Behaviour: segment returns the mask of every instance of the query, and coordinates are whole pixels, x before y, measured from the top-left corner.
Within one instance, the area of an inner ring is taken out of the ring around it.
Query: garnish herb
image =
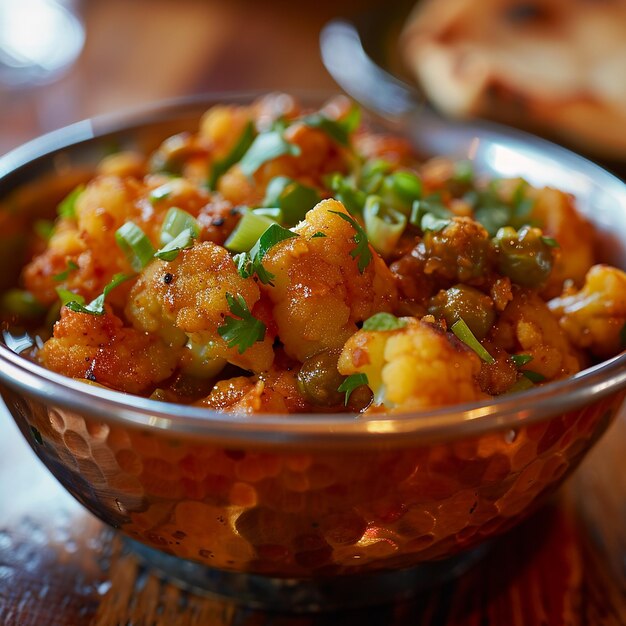
[[[451,327],[451,330],[459,340],[466,344],[471,349],[484,361],[490,364],[496,363],[495,360],[476,338],[464,320],[461,318],[454,323]]]
[[[546,381],[547,379],[545,376],[537,372],[532,371],[528,370],[523,370],[521,373],[527,378],[534,383],[541,383]]]
[[[389,175],[386,180],[397,196],[404,202],[411,206],[412,203],[420,198],[422,194],[422,183],[418,176],[412,172],[402,171],[398,171]]]
[[[154,204],[159,201],[168,197],[172,192],[172,186],[168,183],[166,183],[152,190],[149,195],[150,203]]]
[[[74,312],[100,316],[104,314],[104,306],[105,300],[110,292],[124,282],[134,277],[134,275],[130,275],[119,273],[114,275],[112,279],[103,289],[103,293],[96,297],[93,301],[86,305],[84,297],[80,295],[64,289],[58,288],[57,291],[63,305]]]
[[[150,241],[141,228],[132,222],[127,222],[116,231],[115,237],[118,245],[124,253],[133,270],[139,272],[150,263],[154,256],[155,251]]]
[[[239,294],[234,295],[230,293],[226,293],[226,298],[230,312],[236,317],[227,316],[224,321],[225,323],[218,327],[218,333],[226,342],[229,348],[237,347],[239,354],[242,354],[256,342],[264,341],[266,329],[265,324],[253,316],[250,311],[244,298]]]
[[[201,230],[200,226],[197,221],[192,215],[185,211],[176,207],[173,207],[168,210],[163,222],[160,235],[160,241],[162,245],[168,244],[177,237],[185,230],[190,230],[193,237],[195,238],[199,237]]]
[[[436,217],[433,213],[427,213],[422,217],[420,226],[423,232],[429,231],[434,232],[439,232],[446,228],[451,223],[450,219]]]
[[[356,247],[350,252],[350,256],[357,261],[357,265],[360,273],[362,274],[367,266],[372,261],[372,254],[369,248],[368,238],[366,233],[359,223],[350,216],[340,211],[331,211],[328,212],[338,215],[342,219],[348,222],[354,229],[356,233],[354,237],[354,242],[356,243]]]
[[[299,146],[290,143],[285,140],[281,132],[269,131],[258,135],[240,160],[240,167],[245,176],[250,177],[266,162],[283,155],[288,155],[298,156],[301,152]]]
[[[345,392],[345,396],[344,405],[347,405],[351,394],[358,388],[364,385],[368,385],[368,378],[366,374],[362,373],[356,373],[348,376],[337,389],[338,392]]]
[[[363,191],[359,189],[345,177],[340,174],[333,174],[327,184],[334,192],[333,197],[342,203],[349,213],[353,215],[358,215],[362,214],[365,204],[368,195]]]
[[[533,360],[533,356],[526,354],[519,354],[510,356],[510,359],[517,368],[519,368],[527,364]]]
[[[55,275],[53,278],[56,282],[61,282],[67,280],[71,272],[78,270],[79,266],[72,260],[68,260],[65,270]]]
[[[318,231],[312,235],[311,238],[311,239],[318,238],[324,238],[328,236],[323,232],[321,231]]]
[[[215,190],[220,177],[236,163],[240,161],[252,146],[256,133],[254,125],[251,120],[246,126],[237,142],[229,153],[223,158],[213,163],[212,169],[208,181],[208,186],[210,190]]]
[[[236,255],[232,258],[237,266],[239,274],[244,278],[248,278],[256,274],[260,281],[264,284],[272,285],[274,275],[266,270],[262,264],[263,258],[272,247],[282,241],[299,236],[295,233],[273,222],[262,234],[249,252]]]
[[[233,252],[246,252],[250,250],[258,240],[261,235],[276,221],[268,216],[255,211],[243,209],[241,219],[224,244],[224,247]]]
[[[36,234],[47,242],[52,236],[54,231],[54,224],[51,220],[39,219],[41,220],[36,220],[33,227]]]
[[[288,177],[280,176],[274,178],[269,182],[263,204],[264,207],[277,207],[282,210],[281,221],[288,226],[293,226],[304,219],[306,213],[316,205],[321,200],[321,196],[315,188],[306,186]]]
[[[79,185],[66,196],[60,203],[57,208],[57,212],[60,217],[70,219],[75,218],[76,214],[75,209],[75,205],[78,198],[83,192],[85,189],[85,184]]]
[[[518,379],[512,386],[507,389],[505,393],[510,394],[508,393],[513,393],[527,390],[533,387],[534,383],[529,379],[523,375],[518,378]]]
[[[376,251],[385,256],[391,253],[395,248],[406,227],[407,221],[406,215],[388,206],[384,205],[380,197],[371,195],[367,199],[363,214],[366,232],[369,240]]]
[[[391,331],[400,329],[405,327],[407,324],[406,320],[398,318],[390,313],[384,312],[379,312],[367,319],[363,324],[362,329],[366,331]]]
[[[340,144],[347,147],[350,142],[350,136],[358,127],[360,123],[361,115],[360,109],[357,105],[353,105],[347,115],[343,118],[338,120],[332,119],[319,112],[304,117],[300,121],[306,125],[321,130],[334,140]]]
[[[409,222],[421,230],[426,230],[422,224],[422,220],[426,215],[430,215],[425,225],[428,226],[428,220],[432,221],[434,217],[443,220],[450,220],[452,216],[452,212],[443,205],[438,197],[431,196],[420,200],[413,201]]]
[[[154,257],[162,260],[170,262],[176,259],[178,255],[182,250],[191,248],[194,240],[194,235],[189,227],[188,227],[168,243],[156,252],[154,253]]]
[[[552,248],[556,248],[560,247],[560,246],[556,239],[552,238],[553,237],[542,236],[541,239],[545,245]]]

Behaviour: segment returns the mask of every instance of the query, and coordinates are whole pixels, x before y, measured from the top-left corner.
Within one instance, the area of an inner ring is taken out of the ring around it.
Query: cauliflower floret
[[[462,343],[436,325],[411,318],[400,318],[407,324],[402,328],[392,331],[359,331],[346,342],[339,360],[338,369],[344,375],[363,373],[368,376],[368,383],[374,394],[376,405],[392,412],[403,412],[478,400],[487,397],[481,390],[477,381],[481,366],[479,357]]]
[[[82,378],[130,393],[142,393],[173,374],[178,357],[177,353],[156,337],[123,326],[123,322],[113,314],[108,307],[106,313],[101,316],[73,312],[63,307],[60,321],[55,325],[53,337],[46,342],[38,355],[42,363],[47,368],[73,378]]]
[[[302,362],[310,356],[327,349],[340,348],[357,329],[356,323],[380,311],[392,311],[396,303],[397,295],[392,275],[382,259],[368,246],[373,258],[360,274],[356,260],[350,254],[355,248],[355,231],[352,225],[331,211],[347,214],[342,204],[334,200],[324,200],[307,213],[305,220],[293,229],[299,236],[282,242],[272,247],[263,259],[263,266],[274,275],[273,286],[263,284],[262,288],[273,304],[273,316],[278,328],[278,333],[288,355]],[[325,237],[313,237],[318,232],[324,233]]]
[[[565,279],[572,279],[577,286],[582,285],[587,272],[594,262],[594,231],[584,219],[576,210],[571,196],[561,191],[550,188],[546,188],[539,190],[531,190],[528,195],[536,194],[535,201],[530,217],[532,221],[539,224],[546,236],[553,237],[558,242],[559,246],[555,264],[547,284],[543,291],[545,297],[551,297],[560,294]]]
[[[571,376],[580,370],[582,357],[571,344],[545,302],[533,291],[515,287],[513,299],[507,306],[492,329],[489,338],[496,346],[503,349],[510,354],[522,353],[531,356],[532,360],[522,369],[537,373],[549,381]]]
[[[548,304],[550,309],[559,319],[560,325],[571,342],[580,349],[589,349],[599,358],[609,358],[625,348],[622,333],[626,323],[626,274],[621,270],[605,265],[594,265],[587,274],[584,286],[580,291],[566,291],[561,297],[551,300]]]
[[[264,339],[256,342],[240,354],[237,346],[229,348],[217,329],[225,324],[225,319],[234,317],[229,309],[226,294],[239,295],[244,299],[249,310],[255,315],[254,306],[259,302],[260,292],[254,280],[241,278],[228,252],[223,248],[210,242],[204,242],[195,245],[192,249],[183,251],[171,262],[155,261],[146,269],[132,290],[126,310],[126,315],[136,328],[145,332],[156,333],[173,345],[185,341],[207,361],[207,365],[213,373],[213,359],[222,359],[248,370],[259,372],[267,370],[273,361],[272,337],[266,332]]]

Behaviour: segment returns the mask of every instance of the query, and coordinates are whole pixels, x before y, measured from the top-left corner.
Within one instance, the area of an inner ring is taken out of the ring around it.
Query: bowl
[[[139,554],[179,582],[250,604],[285,610],[319,610],[398,599],[457,572],[477,558],[489,539],[512,527],[544,501],[574,469],[621,409],[626,387],[626,357],[624,353],[562,381],[489,401],[418,413],[353,417],[345,415],[260,415],[243,417],[132,396],[76,381],[47,370],[19,355],[5,332],[0,348],[0,394],[32,449],[66,489],[97,517],[119,530]],[[4,269],[0,289],[17,282],[25,230],[91,170],[112,145],[150,150],[169,134],[194,127],[203,111],[216,102],[249,103],[251,94],[220,95],[170,102],[125,114],[82,122],[37,139],[0,159],[0,247]],[[549,143],[513,131],[469,124],[453,124],[429,117],[423,124],[417,116],[394,123],[372,119],[372,124],[387,125],[411,138],[422,153],[472,159],[478,172],[498,176],[522,176],[535,185],[549,184],[576,194],[581,212],[595,225],[603,241],[603,260],[626,267],[626,186],[590,161]]]

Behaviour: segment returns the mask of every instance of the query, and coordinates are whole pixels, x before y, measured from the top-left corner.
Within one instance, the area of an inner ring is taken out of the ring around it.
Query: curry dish
[[[60,205],[54,224],[38,224],[20,288],[3,295],[4,318],[16,313],[36,320],[38,340],[26,353],[52,371],[124,392],[235,413],[362,412],[403,412],[481,400],[562,379],[621,351],[626,337],[626,273],[597,262],[594,229],[576,212],[574,198],[554,188],[535,189],[522,179],[483,180],[470,165],[441,158],[422,160],[405,138],[373,133],[360,119],[359,110],[343,97],[332,100],[318,111],[303,111],[294,99],[282,94],[265,97],[249,106],[214,106],[203,116],[198,131],[169,137],[151,156],[121,151],[103,159],[93,180],[74,189]]]

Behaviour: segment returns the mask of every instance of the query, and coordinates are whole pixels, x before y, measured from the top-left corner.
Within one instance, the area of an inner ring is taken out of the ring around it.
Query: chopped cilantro
[[[61,282],[66,280],[72,272],[79,269],[79,267],[72,259],[67,261],[66,269],[58,274],[54,275],[53,279],[57,282]]]
[[[100,316],[104,314],[104,306],[105,300],[110,292],[124,282],[134,277],[134,275],[128,275],[120,273],[114,275],[111,281],[104,287],[103,292],[90,303],[85,306],[85,299],[81,296],[65,289],[57,288],[57,292],[63,305],[74,312]]]
[[[372,261],[372,254],[369,248],[369,244],[366,232],[356,220],[349,215],[339,211],[331,211],[329,212],[337,215],[344,220],[351,224],[356,232],[354,239],[356,246],[350,253],[350,256],[357,261],[357,265],[360,273],[362,274],[367,266]]]
[[[252,277],[255,273],[262,283],[271,285],[274,275],[266,270],[262,264],[263,258],[272,247],[282,241],[299,236],[292,231],[284,228],[278,224],[274,223],[269,226],[263,233],[250,251],[235,255],[233,259],[237,267],[239,274],[244,278]]]
[[[237,347],[239,354],[242,354],[256,342],[264,341],[266,329],[265,324],[253,316],[250,311],[244,298],[239,294],[234,295],[230,293],[226,293],[226,298],[230,312],[236,317],[226,316],[224,324],[218,327],[218,333],[226,342],[229,348]]]
[[[362,373],[356,373],[348,376],[337,389],[338,392],[345,392],[345,399],[344,404],[347,405],[351,394],[358,388],[364,385],[368,385],[368,378],[366,374]]]
[[[281,132],[274,131],[270,131],[258,135],[254,140],[239,162],[241,170],[246,176],[250,177],[266,162],[283,155],[288,155],[298,156],[301,151],[299,146],[290,143],[285,140]]]
[[[363,324],[363,330],[368,331],[391,331],[400,329],[405,327],[407,324],[406,320],[398,318],[390,313],[383,312],[379,312],[367,319]]]

